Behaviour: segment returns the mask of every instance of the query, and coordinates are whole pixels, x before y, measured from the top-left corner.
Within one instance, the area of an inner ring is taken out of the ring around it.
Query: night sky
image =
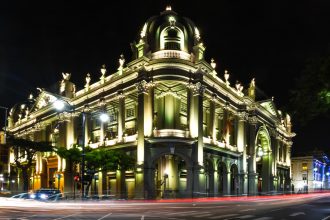
[[[256,77],[256,85],[265,92],[269,98],[273,96],[278,108],[283,108],[287,104],[289,91],[293,86],[294,80],[300,73],[307,59],[320,55],[330,48],[330,1],[253,1],[239,0],[216,1],[212,0],[196,1],[150,1],[108,1],[107,5],[99,1],[46,1],[40,4],[24,1],[19,3],[14,1],[2,2],[0,6],[0,106],[12,107],[16,103],[27,99],[30,93],[37,94],[37,87],[47,88],[62,79],[62,72],[72,73],[71,81],[77,84],[78,90],[83,88],[86,74],[90,72],[93,83],[100,78],[99,68],[105,63],[109,73],[115,72],[118,66],[119,54],[124,53],[127,62],[131,60],[130,43],[139,39],[139,34],[143,25],[148,18],[163,11],[168,3],[180,15],[190,18],[199,28],[203,42],[206,46],[206,60],[215,59],[218,73],[222,78],[224,69],[228,69],[231,74],[230,81],[234,84],[236,80],[241,81],[246,87],[252,78]],[[303,127],[294,124],[293,130],[298,134],[294,139],[293,153],[317,148],[326,150],[330,142],[328,120],[320,118]],[[3,125],[3,111],[1,110],[1,124]]]

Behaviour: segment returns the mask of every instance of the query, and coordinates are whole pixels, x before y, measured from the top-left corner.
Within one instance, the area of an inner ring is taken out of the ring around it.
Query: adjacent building
[[[76,144],[88,143],[92,148],[105,147],[112,149],[122,149],[136,158],[136,166],[134,170],[127,170],[123,176],[118,172],[102,171],[95,176],[91,191],[96,191],[100,194],[119,194],[121,190],[119,182],[125,180],[128,198],[144,198],[212,196],[267,193],[273,191],[288,191],[291,185],[290,178],[292,137],[296,134],[292,133],[290,116],[279,111],[272,99],[258,100],[254,78],[245,89],[241,83],[231,83],[230,72],[218,73],[213,58],[210,62],[204,59],[205,46],[198,28],[190,19],[180,16],[169,7],[159,15],[151,17],[142,25],[139,42],[131,44],[134,60],[126,62],[124,56],[120,56],[118,69],[110,74],[103,65],[97,78],[93,79],[87,73],[84,89],[77,90],[68,73],[63,73],[63,78],[53,89],[41,89],[35,98],[32,94],[26,102],[13,107],[8,118],[8,131],[18,137],[27,138],[38,141],[43,140],[51,141],[54,146],[65,146],[69,148]],[[66,161],[54,154],[40,153],[35,157],[35,165],[30,178],[30,189],[60,185],[61,191],[70,192],[75,188],[72,173],[68,172]],[[52,104],[58,99],[67,101],[75,111],[58,113]],[[110,120],[104,124],[98,118],[104,111],[110,116]],[[86,112],[86,124],[82,123],[82,111]],[[21,183],[19,171],[16,183]]]
[[[330,188],[330,173],[329,160],[327,156],[324,152],[315,151],[308,154],[292,157],[292,178],[293,190],[296,192],[311,192],[318,191]]]

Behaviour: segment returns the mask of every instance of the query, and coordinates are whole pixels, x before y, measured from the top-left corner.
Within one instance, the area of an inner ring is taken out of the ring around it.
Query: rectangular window
[[[307,171],[308,167],[307,169],[307,163],[302,163],[302,169],[303,171]]]
[[[127,109],[126,110],[126,117],[129,118],[130,117],[134,117],[135,113],[135,109],[133,108],[129,108]]]
[[[307,174],[302,174],[302,180],[307,180]]]
[[[186,113],[187,113],[187,105],[185,103],[181,103],[180,110],[181,112]]]

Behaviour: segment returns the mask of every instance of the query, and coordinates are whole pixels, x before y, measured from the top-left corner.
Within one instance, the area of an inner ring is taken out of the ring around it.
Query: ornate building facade
[[[219,77],[214,60],[209,63],[204,58],[205,47],[198,29],[192,21],[179,15],[168,7],[164,12],[147,20],[142,29],[138,43],[131,44],[134,59],[127,63],[122,55],[119,60],[119,67],[116,72],[108,75],[104,65],[101,69],[100,78],[91,84],[91,75],[87,75],[84,89],[77,91],[75,86],[70,80],[70,74],[64,74],[55,93],[41,88],[37,97],[30,96],[27,103],[13,107],[8,118],[8,131],[17,136],[39,141],[44,140],[51,141],[54,145],[70,147],[84,142],[94,148],[104,146],[110,149],[122,149],[136,158],[136,169],[126,171],[124,176],[116,172],[99,172],[92,187],[101,194],[107,193],[118,194],[120,190],[119,183],[124,178],[129,198],[189,197],[194,196],[215,196],[239,194],[253,194],[287,190],[290,185],[290,153],[294,134],[291,130],[290,117],[277,110],[272,99],[257,101],[255,82],[253,78],[247,89],[238,83],[231,85],[229,72],[225,72],[224,77]],[[54,184],[65,192],[72,191],[74,186],[72,174],[68,174],[65,160],[54,154],[40,153],[35,157],[35,167],[31,175],[31,188],[49,187]],[[75,109],[75,113],[57,113],[52,104],[59,99],[65,100]],[[105,110],[111,118],[107,123],[99,122],[98,117]],[[81,111],[88,112],[85,126],[82,130]],[[57,173],[60,178],[54,178]]]

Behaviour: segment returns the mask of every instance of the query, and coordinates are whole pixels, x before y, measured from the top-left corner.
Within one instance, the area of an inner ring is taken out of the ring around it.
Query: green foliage
[[[81,162],[81,160],[82,154],[80,149],[79,149],[76,145],[69,149],[64,148],[66,147],[57,147],[55,151],[56,151],[56,154],[65,159],[69,161],[74,164]]]
[[[10,135],[8,135],[5,146],[10,147],[14,152],[14,159],[15,163],[13,165],[17,167],[22,172],[23,182],[23,190],[26,191],[28,190],[29,182],[29,174],[32,170],[33,164],[33,160],[37,152],[50,152],[54,150],[52,145],[48,142],[43,141],[39,141],[41,142],[28,140],[26,139],[16,138]]]
[[[128,155],[123,151],[119,150],[110,150],[105,148],[101,148],[93,149],[87,146],[85,149],[85,168],[86,174],[83,179],[88,183],[87,187],[84,189],[86,190],[85,194],[88,194],[89,187],[91,184],[94,176],[97,172],[102,171],[114,171],[119,170],[123,171],[128,170],[134,167],[135,163],[134,158]],[[71,169],[73,165],[79,163],[81,164],[82,160],[82,153],[81,148],[75,146],[69,149],[63,148],[57,148],[56,152],[59,156],[64,158],[68,160],[70,165],[68,168]]]
[[[110,150],[105,148],[101,148],[93,149],[87,146],[85,149],[85,159],[86,169],[91,173],[95,173],[99,171],[114,171],[118,169],[128,170],[134,167],[135,163],[134,158],[128,155],[123,151],[119,150]],[[80,147],[75,146],[69,149],[62,147],[56,148],[56,153],[61,157],[69,161],[73,164],[81,163],[82,159],[82,152]]]
[[[293,114],[294,119],[298,122],[303,125],[307,123],[314,118],[320,115],[330,116],[330,56],[325,56],[327,57],[323,57],[309,60],[302,73],[300,77],[296,80],[294,89],[291,90],[290,99],[290,104],[289,109]]]

